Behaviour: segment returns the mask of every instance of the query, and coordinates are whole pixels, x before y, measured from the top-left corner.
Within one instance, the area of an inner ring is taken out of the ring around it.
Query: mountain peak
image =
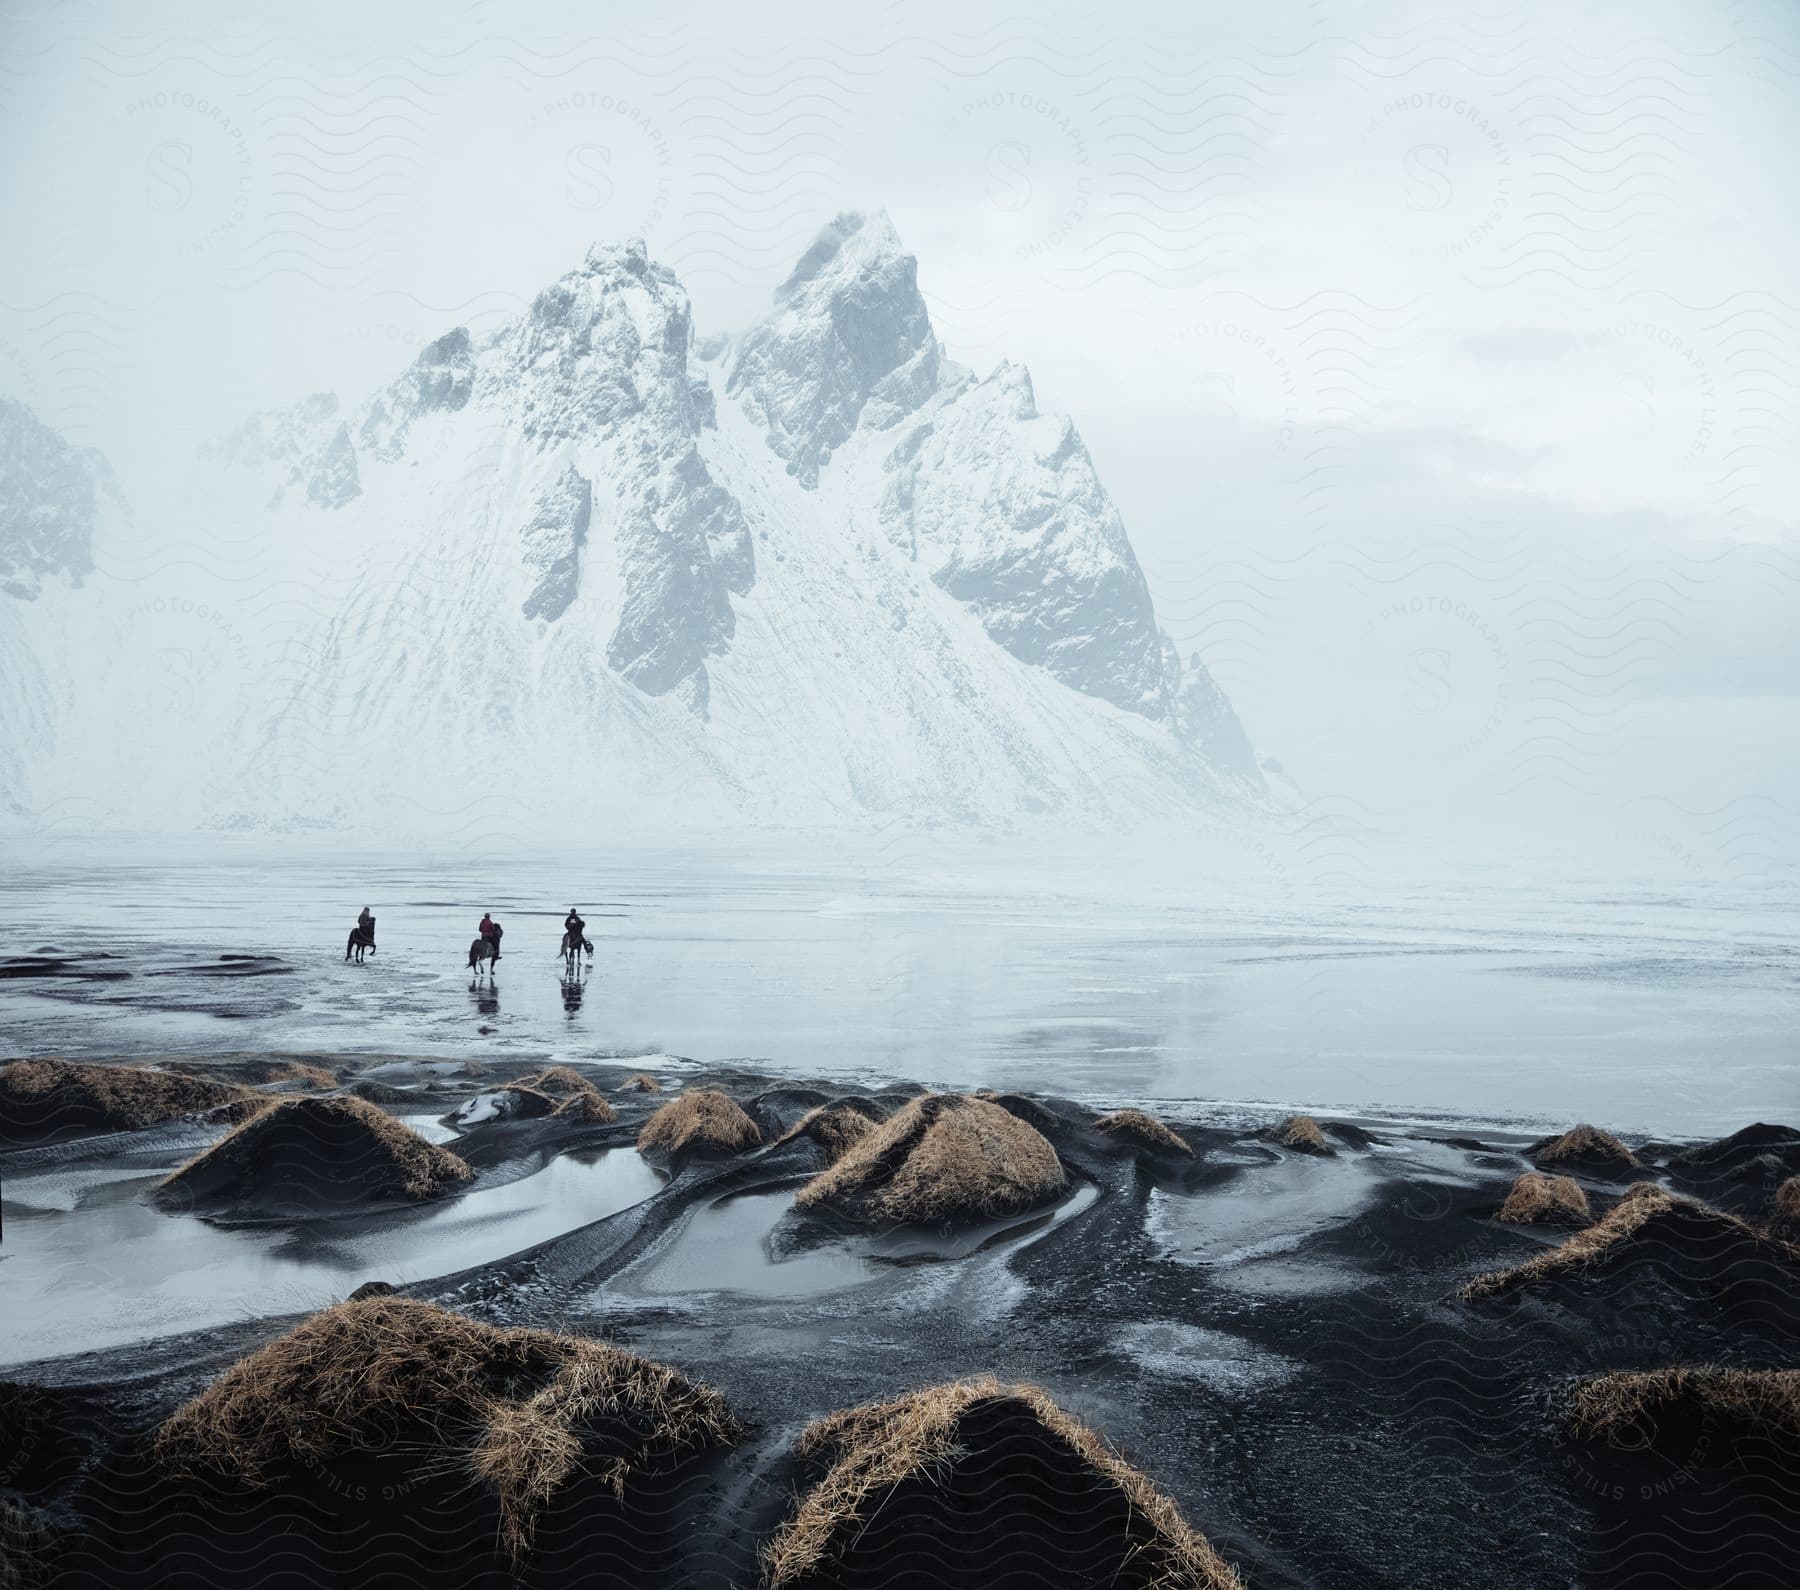
[[[592,276],[612,272],[623,272],[630,275],[641,276],[648,270],[650,264],[646,241],[642,236],[609,241],[597,241],[590,245],[585,256],[582,269],[584,274]]]
[[[798,481],[810,488],[833,453],[859,428],[886,429],[917,409],[939,389],[944,363],[917,280],[917,260],[904,250],[886,212],[843,212],[822,228],[775,294],[775,308],[742,339],[727,379],[727,388],[766,429],[768,442]]]
[[[789,302],[815,282],[877,267],[888,259],[906,261],[916,272],[916,261],[906,253],[885,209],[871,212],[843,211],[823,226],[774,295],[778,303]]]

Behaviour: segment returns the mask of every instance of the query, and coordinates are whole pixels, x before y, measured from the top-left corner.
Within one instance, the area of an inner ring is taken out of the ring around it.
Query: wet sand
[[[791,1195],[822,1163],[809,1141],[654,1168],[632,1146],[657,1097],[618,1091],[636,1064],[582,1066],[619,1112],[613,1123],[491,1118],[459,1130],[456,1111],[523,1070],[386,1057],[348,1065],[342,1077],[404,1090],[387,1108],[463,1156],[477,1175],[464,1191],[419,1207],[232,1225],[155,1207],[143,1196],[156,1177],[219,1134],[188,1124],[0,1149],[6,1229],[0,1275],[14,1320],[0,1377],[50,1389],[50,1415],[0,1418],[0,1482],[65,1530],[64,1583],[319,1583],[320,1561],[361,1564],[356,1582],[510,1583],[490,1535],[465,1541],[453,1506],[425,1531],[444,1553],[422,1565],[404,1497],[383,1506],[314,1485],[223,1512],[162,1486],[144,1459],[144,1436],[183,1399],[310,1310],[375,1280],[496,1324],[555,1326],[606,1337],[717,1387],[758,1430],[744,1446],[695,1464],[660,1497],[656,1528],[612,1543],[598,1566],[580,1516],[553,1518],[525,1583],[747,1586],[797,1483],[792,1439],[810,1417],[969,1373],[1035,1381],[1112,1440],[1256,1586],[1755,1584],[1797,1534],[1793,1509],[1700,1432],[1675,1453],[1596,1450],[1571,1441],[1558,1410],[1574,1377],[1681,1362],[1786,1368],[1800,1345],[1800,1276],[1710,1275],[1702,1256],[1652,1261],[1477,1305],[1453,1296],[1474,1274],[1518,1264],[1565,1234],[1492,1218],[1527,1159],[1527,1135],[1325,1120],[1331,1155],[1294,1154],[1261,1136],[1269,1118],[1165,1115],[1196,1153],[1148,1156],[1092,1130],[1093,1107],[1046,1095],[1011,1104],[1044,1127],[1071,1177],[1061,1201],[1022,1217],[952,1230],[857,1231],[795,1214]],[[1578,1177],[1599,1209],[1633,1180],[1652,1179],[1759,1222],[1800,1160],[1800,1138],[1777,1135],[1770,1144],[1702,1168],[1679,1162],[1680,1143],[1640,1144],[1642,1172]],[[773,1138],[844,1086],[777,1080],[741,1068],[682,1068],[675,1087],[702,1080],[730,1091]]]

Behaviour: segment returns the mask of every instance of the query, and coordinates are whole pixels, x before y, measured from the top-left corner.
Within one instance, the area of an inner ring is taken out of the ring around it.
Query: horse
[[[495,946],[492,940],[479,936],[472,941],[469,951],[468,966],[470,970],[479,973],[482,968],[481,963],[488,962],[489,975],[493,975],[491,964],[495,957]]]
[[[365,953],[374,951],[376,947],[373,931],[358,927],[351,930],[347,940],[345,960],[351,960],[353,951],[355,960],[359,964],[363,964]]]
[[[584,949],[591,961],[594,951],[592,943],[583,936],[577,935],[570,931],[565,931],[561,943],[561,951],[566,964],[572,967],[579,952]]]

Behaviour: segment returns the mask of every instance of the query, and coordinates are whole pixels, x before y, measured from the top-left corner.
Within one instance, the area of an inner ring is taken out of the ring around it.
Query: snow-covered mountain
[[[449,330],[388,385],[349,408],[331,393],[249,419],[210,453],[190,515],[242,558],[285,558],[280,619],[233,609],[222,684],[190,692],[182,797],[200,822],[478,821],[497,804],[510,810],[645,823],[907,819],[994,822],[1052,810],[1119,819],[1255,799],[1263,777],[1230,705],[1197,658],[1175,656],[1123,527],[1073,424],[1038,412],[1028,373],[1007,363],[980,380],[938,345],[910,256],[880,214],[839,216],[817,236],[758,323],[734,340],[696,342],[686,291],[638,242],[601,245],[492,336]],[[32,571],[77,570],[80,536],[30,540],[8,535],[0,551]],[[54,754],[8,777],[16,809],[69,793]],[[74,624],[105,634],[103,579],[68,597],[100,596]],[[106,712],[74,686],[69,712]]]

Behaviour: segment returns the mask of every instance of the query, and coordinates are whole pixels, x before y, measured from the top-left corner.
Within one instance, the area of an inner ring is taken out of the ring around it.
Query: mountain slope
[[[1037,412],[1027,372],[1006,364],[982,381],[943,356],[907,256],[884,216],[839,216],[778,288],[770,314],[729,345],[696,345],[686,291],[638,242],[600,246],[489,337],[451,329],[382,389],[347,409],[329,392],[246,421],[206,461],[193,514],[288,562],[269,586],[307,590],[291,623],[238,625],[231,664],[244,685],[227,706],[216,689],[199,704],[219,715],[183,789],[200,822],[432,827],[555,817],[637,827],[888,819],[993,823],[1051,811],[1117,821],[1256,797],[1262,777],[1229,704],[1198,663],[1175,659],[1120,521],[1072,424]]]

